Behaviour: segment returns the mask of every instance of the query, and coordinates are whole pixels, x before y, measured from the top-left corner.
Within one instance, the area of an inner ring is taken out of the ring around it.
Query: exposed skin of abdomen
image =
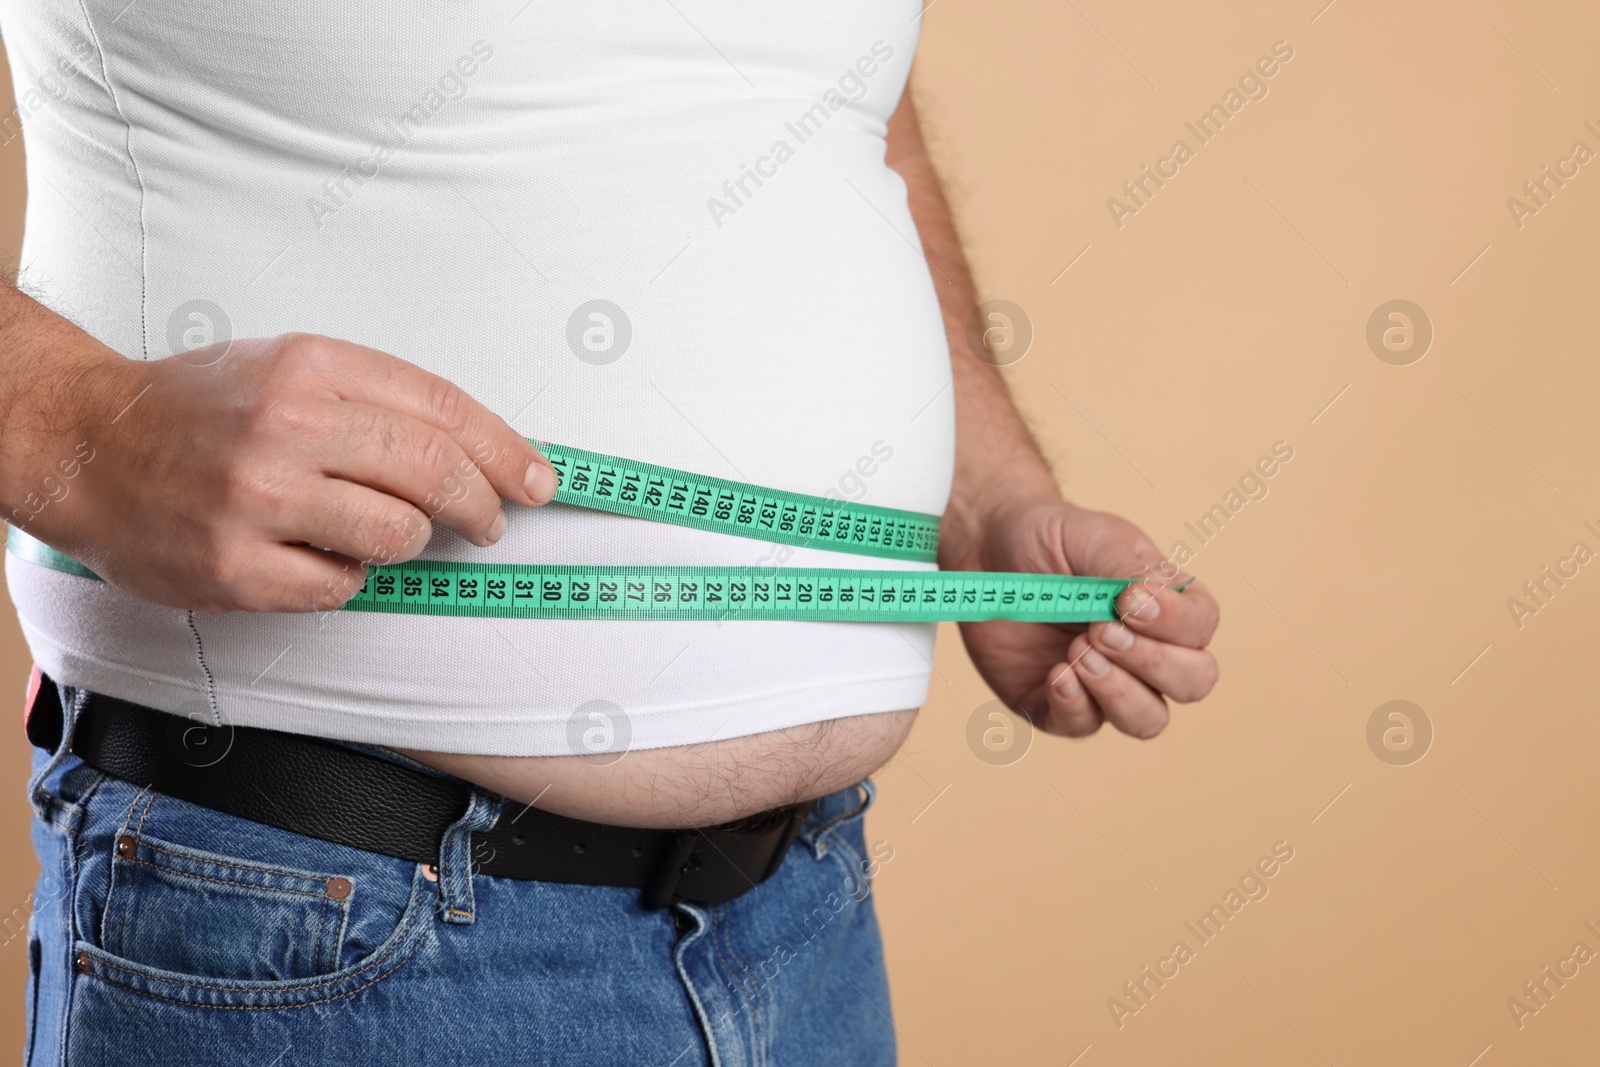
[[[514,801],[575,818],[616,825],[673,828],[714,825],[790,803],[826,795],[863,779],[886,763],[904,741],[914,721],[916,708],[830,720],[704,744],[633,751],[602,765],[608,757],[551,756],[516,757],[399,750],[413,758],[504,795]]]

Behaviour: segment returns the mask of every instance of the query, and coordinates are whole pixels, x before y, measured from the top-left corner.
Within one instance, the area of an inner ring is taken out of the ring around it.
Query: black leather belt
[[[303,835],[419,863],[438,864],[443,832],[467,811],[472,787],[319,739],[250,727],[214,727],[113,697],[89,693],[78,721],[71,748],[84,762],[105,773],[191,803]],[[473,869],[488,876],[578,884],[641,888],[648,908],[682,901],[710,904],[728,901],[755,887],[776,872],[813,805],[807,801],[715,827],[684,830],[625,828],[572,819],[508,800],[495,827],[472,833]],[[56,685],[44,676],[27,719],[27,734],[34,745],[54,752],[60,740],[64,718]]]

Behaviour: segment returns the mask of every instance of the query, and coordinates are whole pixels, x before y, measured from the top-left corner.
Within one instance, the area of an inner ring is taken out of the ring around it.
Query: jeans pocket
[[[85,804],[76,847],[79,875],[73,902],[74,959],[78,977],[174,1003],[206,1008],[278,1008],[325,1002],[351,994],[389,976],[416,955],[430,934],[435,885],[421,865],[322,841],[200,807],[108,777]]]
[[[323,975],[339,968],[352,895],[360,890],[349,875],[270,867],[132,833],[117,836],[111,863],[111,882],[102,918],[100,944],[105,951],[151,967],[213,978],[267,980],[288,980]]]

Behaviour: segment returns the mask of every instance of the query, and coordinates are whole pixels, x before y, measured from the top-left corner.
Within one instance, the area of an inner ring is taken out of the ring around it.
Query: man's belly
[[[196,341],[307,330],[380,348],[457,383],[527,436],[797,492],[934,514],[944,510],[953,474],[954,410],[948,342],[901,178],[885,165],[885,126],[902,94],[919,24],[913,0],[825,0],[752,19],[737,5],[534,4],[521,16],[406,0],[403,17],[373,0],[334,10],[275,2],[232,10],[195,0],[160,0],[119,21],[120,0],[48,1],[45,19],[5,0],[7,43],[29,81],[47,70],[67,31],[108,54],[75,82],[74,96],[29,117],[29,167],[57,190],[30,198],[24,259],[36,287],[92,296],[63,306],[87,330],[126,355],[161,359]],[[341,611],[322,615],[197,615],[138,601],[111,587],[11,559],[7,579],[36,662],[62,682],[226,723],[479,758],[469,777],[524,775],[528,784],[553,767],[550,804],[615,803],[685,780],[688,794],[727,796],[722,809],[757,808],[796,792],[773,768],[820,774],[830,763],[782,740],[793,727],[917,706],[926,696],[934,626],[781,622],[501,620]],[[503,540],[480,550],[439,526],[423,558],[505,564],[883,567],[893,563],[554,506],[510,509]],[[603,748],[631,753],[606,775],[562,757],[591,754],[585,717],[596,704],[614,710],[621,733]],[[699,782],[686,768],[746,736],[751,770]],[[854,737],[843,735],[833,774],[851,775]],[[89,91],[89,77],[110,76],[118,96]],[[372,25],[396,29],[373,49]]]
[[[517,757],[458,754],[399,749],[413,758],[519,801],[570,817],[617,825],[671,828],[714,825],[779,806],[826,795],[862,779],[882,766],[900,747],[914,722],[916,708],[824,721],[710,743],[630,752],[613,762],[578,756]]]

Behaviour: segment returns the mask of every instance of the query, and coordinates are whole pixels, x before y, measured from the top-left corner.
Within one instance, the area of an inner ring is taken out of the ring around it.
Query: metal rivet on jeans
[[[336,877],[326,880],[326,894],[328,898],[338,901],[342,901],[348,898],[353,888],[352,882],[342,877]]]
[[[92,972],[91,960],[87,954],[80,951],[75,958],[75,963],[76,969],[82,973],[88,974]]]

